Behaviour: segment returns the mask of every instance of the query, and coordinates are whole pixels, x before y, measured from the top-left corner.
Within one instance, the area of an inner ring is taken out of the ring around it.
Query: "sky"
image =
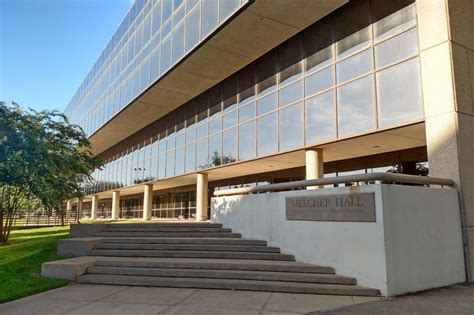
[[[0,0],[0,100],[10,104],[12,100],[23,107],[38,110],[64,110],[87,74],[97,59],[131,5],[132,0]]]

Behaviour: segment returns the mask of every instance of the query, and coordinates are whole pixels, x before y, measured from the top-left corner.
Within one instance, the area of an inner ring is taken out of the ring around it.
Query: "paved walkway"
[[[102,315],[111,314],[115,315],[170,314],[175,315],[179,314],[194,315],[202,314],[211,315],[223,314],[228,315],[249,315],[264,314],[268,315],[301,314],[370,301],[379,301],[380,298],[299,294],[219,290],[188,289],[97,285],[73,285],[49,291],[0,305],[0,314],[4,315],[11,314],[17,315],[22,314],[98,314]]]

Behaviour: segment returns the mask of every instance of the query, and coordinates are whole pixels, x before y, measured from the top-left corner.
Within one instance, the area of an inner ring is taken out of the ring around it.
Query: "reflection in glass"
[[[219,14],[220,20],[221,22],[225,20],[230,14],[236,10],[240,3],[240,0],[220,0],[219,3]]]
[[[385,41],[375,47],[375,60],[377,68],[379,68],[390,64],[405,58],[416,55],[418,51],[417,28],[415,28],[410,30],[392,38]]]
[[[192,143],[186,145],[186,155],[185,172],[188,173],[193,172],[195,171],[196,159],[196,142],[192,142]]]
[[[334,91],[333,90],[327,92],[306,100],[305,104],[306,130],[306,145],[315,144],[336,138],[336,124],[334,104]]]
[[[277,55],[275,52],[271,52],[265,55],[257,61],[257,75],[258,79],[257,88],[258,93],[262,94],[268,92],[275,90],[277,82],[278,65],[277,62]]]
[[[336,71],[337,81],[339,83],[349,80],[353,78],[367,73],[372,70],[372,49],[368,49],[351,57],[337,63],[336,67]]]
[[[251,119],[255,118],[255,102],[240,108],[239,111],[239,123],[242,123]]]
[[[183,23],[173,31],[173,35],[172,42],[173,42],[172,47],[172,57],[173,63],[177,62],[184,54],[184,23]]]
[[[205,139],[198,140],[197,144],[196,159],[196,169],[204,169],[208,167],[208,138],[203,138]]]
[[[186,51],[189,51],[196,46],[196,45],[199,41],[200,37],[199,31],[200,17],[200,6],[197,6],[190,14],[187,18],[186,30],[186,34],[185,38],[186,42]]]
[[[258,102],[258,115],[261,115],[273,110],[277,108],[277,104],[278,102],[276,93],[273,93],[259,99]]]
[[[175,176],[175,150],[173,150],[167,152],[167,156],[166,173],[166,178],[168,178],[174,176]]]
[[[303,70],[302,60],[303,58],[302,40],[302,36],[297,36],[282,44],[278,49],[279,71],[280,69],[279,77],[279,81],[280,85],[292,82],[300,78]]]
[[[232,128],[223,132],[223,147],[222,164],[226,164],[231,163],[236,161],[238,148],[238,132],[237,134],[238,129],[236,128]]]
[[[419,59],[416,58],[394,66],[377,73],[376,77],[377,81],[377,88],[379,123],[379,127],[384,128],[422,119],[424,114],[421,93],[421,84]]]
[[[278,144],[277,113],[273,113],[258,119],[258,156],[262,156],[277,152],[278,150]]]
[[[239,126],[239,160],[245,160],[253,158],[256,156],[256,125],[254,120],[245,124]]]
[[[218,20],[218,0],[202,0],[202,8],[201,12],[202,16],[201,27],[201,38],[205,37],[217,26]]]
[[[279,121],[280,151],[284,151],[295,148],[300,147],[304,145],[304,130],[303,111],[303,107],[302,103],[299,103],[283,109],[279,112]]]
[[[162,74],[170,68],[171,64],[171,37],[167,37],[163,42],[161,48],[161,54],[160,73]]]
[[[279,92],[279,107],[281,107],[296,101],[300,100],[302,97],[303,90],[302,86],[302,82],[301,80],[299,81],[281,89]]]
[[[318,72],[312,75],[305,78],[305,97],[322,91],[334,86],[334,66],[331,66]]]
[[[158,179],[164,179],[166,174],[166,153],[159,155],[158,172]]]
[[[382,12],[383,18],[374,23],[374,31],[376,40],[381,40],[401,31],[407,29],[416,25],[416,14],[415,3],[413,3],[400,9],[387,6],[387,4],[383,2],[380,3],[381,8],[377,8],[378,2],[374,1],[375,8],[381,11],[387,10],[389,12]],[[397,3],[393,1],[392,5],[397,5]],[[403,6],[403,1],[399,3]]]
[[[227,113],[223,116],[223,128],[225,129],[233,126],[237,124],[238,120],[238,111],[234,110],[234,111]]]
[[[372,76],[368,76],[338,88],[337,93],[338,115],[339,137],[344,137],[369,131],[375,129],[375,123],[374,119],[375,115],[373,93],[373,80]]]
[[[209,137],[209,163],[208,163],[210,167],[222,165],[222,158],[221,154],[222,150],[222,135],[223,134],[219,133]]]

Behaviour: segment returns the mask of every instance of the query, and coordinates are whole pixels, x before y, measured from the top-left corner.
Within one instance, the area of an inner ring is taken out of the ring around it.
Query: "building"
[[[466,273],[471,280],[474,275],[474,34],[474,2],[462,0],[254,0],[136,0],[66,109],[66,116],[86,130],[93,147],[93,152],[105,161],[105,167],[94,172],[94,182],[88,183],[88,196],[77,202],[83,216],[121,218],[195,218],[202,221],[209,217],[209,200],[215,191],[222,189],[389,170],[395,166],[404,173],[417,174],[421,167],[429,167],[430,176],[454,179],[459,196]],[[68,207],[76,207],[76,201],[69,201]]]

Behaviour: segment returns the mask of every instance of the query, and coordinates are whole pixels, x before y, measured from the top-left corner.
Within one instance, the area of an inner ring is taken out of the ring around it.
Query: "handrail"
[[[427,185],[454,186],[454,181],[450,179],[401,174],[376,172],[374,173],[362,174],[342,176],[327,178],[297,181],[248,187],[220,190],[214,192],[214,196],[224,196],[258,192],[262,192],[276,190],[285,190],[302,187],[327,185],[356,182],[381,181]]]

